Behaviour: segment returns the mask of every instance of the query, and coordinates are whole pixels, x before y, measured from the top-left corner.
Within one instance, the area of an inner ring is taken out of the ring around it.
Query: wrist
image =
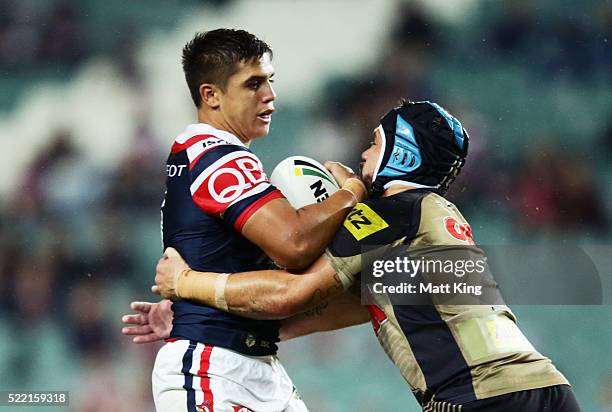
[[[189,275],[192,270],[189,267],[179,272],[175,275],[174,284],[174,294],[176,298],[185,299],[190,299],[189,293],[189,289],[188,285],[189,281]]]
[[[175,294],[177,298],[195,300],[206,305],[214,307],[226,311],[229,309],[225,300],[225,288],[229,274],[225,273],[195,272],[188,267],[177,275],[175,286]]]
[[[367,191],[365,186],[363,182],[359,179],[355,177],[351,177],[346,180],[342,185],[341,190],[345,190],[351,193],[354,198],[356,203],[363,201],[367,196]]]

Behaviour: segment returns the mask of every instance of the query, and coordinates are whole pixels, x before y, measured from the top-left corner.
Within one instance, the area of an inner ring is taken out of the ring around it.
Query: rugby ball
[[[280,190],[294,208],[298,209],[307,205],[323,201],[339,189],[334,177],[329,173],[325,167],[315,160],[304,156],[292,156],[285,159],[278,164],[273,171],[270,178],[270,182]]]

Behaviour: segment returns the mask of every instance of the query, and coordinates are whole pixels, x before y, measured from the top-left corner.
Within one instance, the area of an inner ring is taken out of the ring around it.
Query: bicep
[[[296,210],[290,205],[286,199],[276,199],[267,203],[258,209],[243,226],[242,234],[254,243],[261,247],[268,255],[281,265],[292,269],[306,267],[319,256],[323,253],[327,245],[331,242],[347,214],[354,204],[354,198],[348,191],[339,190],[324,201],[308,205]]]
[[[258,246],[272,259],[276,262],[284,266],[294,266],[289,264],[294,251],[299,247],[297,235],[300,235],[300,227],[298,217],[295,210],[285,198],[278,198],[270,201],[261,207],[251,215],[242,228],[242,235]],[[294,254],[299,254],[299,250]]]

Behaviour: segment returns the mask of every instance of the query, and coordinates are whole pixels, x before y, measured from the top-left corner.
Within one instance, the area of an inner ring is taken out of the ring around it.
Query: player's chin
[[[251,135],[255,138],[266,136],[269,132],[270,127],[270,123],[260,124],[262,123],[255,125],[254,124]]]

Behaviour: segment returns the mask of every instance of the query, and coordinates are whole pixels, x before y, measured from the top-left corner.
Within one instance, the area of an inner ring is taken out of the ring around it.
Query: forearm
[[[273,270],[235,273],[230,276],[213,273],[188,270],[181,273],[177,281],[176,293],[179,298],[193,300],[241,316],[257,319],[279,319],[288,317],[314,307],[329,298],[338,295],[351,285],[352,279],[343,278],[330,267],[325,258],[321,257],[305,274],[295,275],[283,270]]]
[[[255,319],[279,319],[284,317],[291,316],[291,290],[295,287],[299,276],[280,270],[267,270],[269,271],[244,272],[231,275],[225,287],[225,297],[227,304],[227,311],[234,314]]]
[[[369,315],[365,307],[361,305],[359,298],[347,292],[329,301],[324,302],[313,308],[305,312],[283,320],[281,324],[280,335],[280,339],[283,341],[318,332],[330,331],[361,324],[369,320]]]

